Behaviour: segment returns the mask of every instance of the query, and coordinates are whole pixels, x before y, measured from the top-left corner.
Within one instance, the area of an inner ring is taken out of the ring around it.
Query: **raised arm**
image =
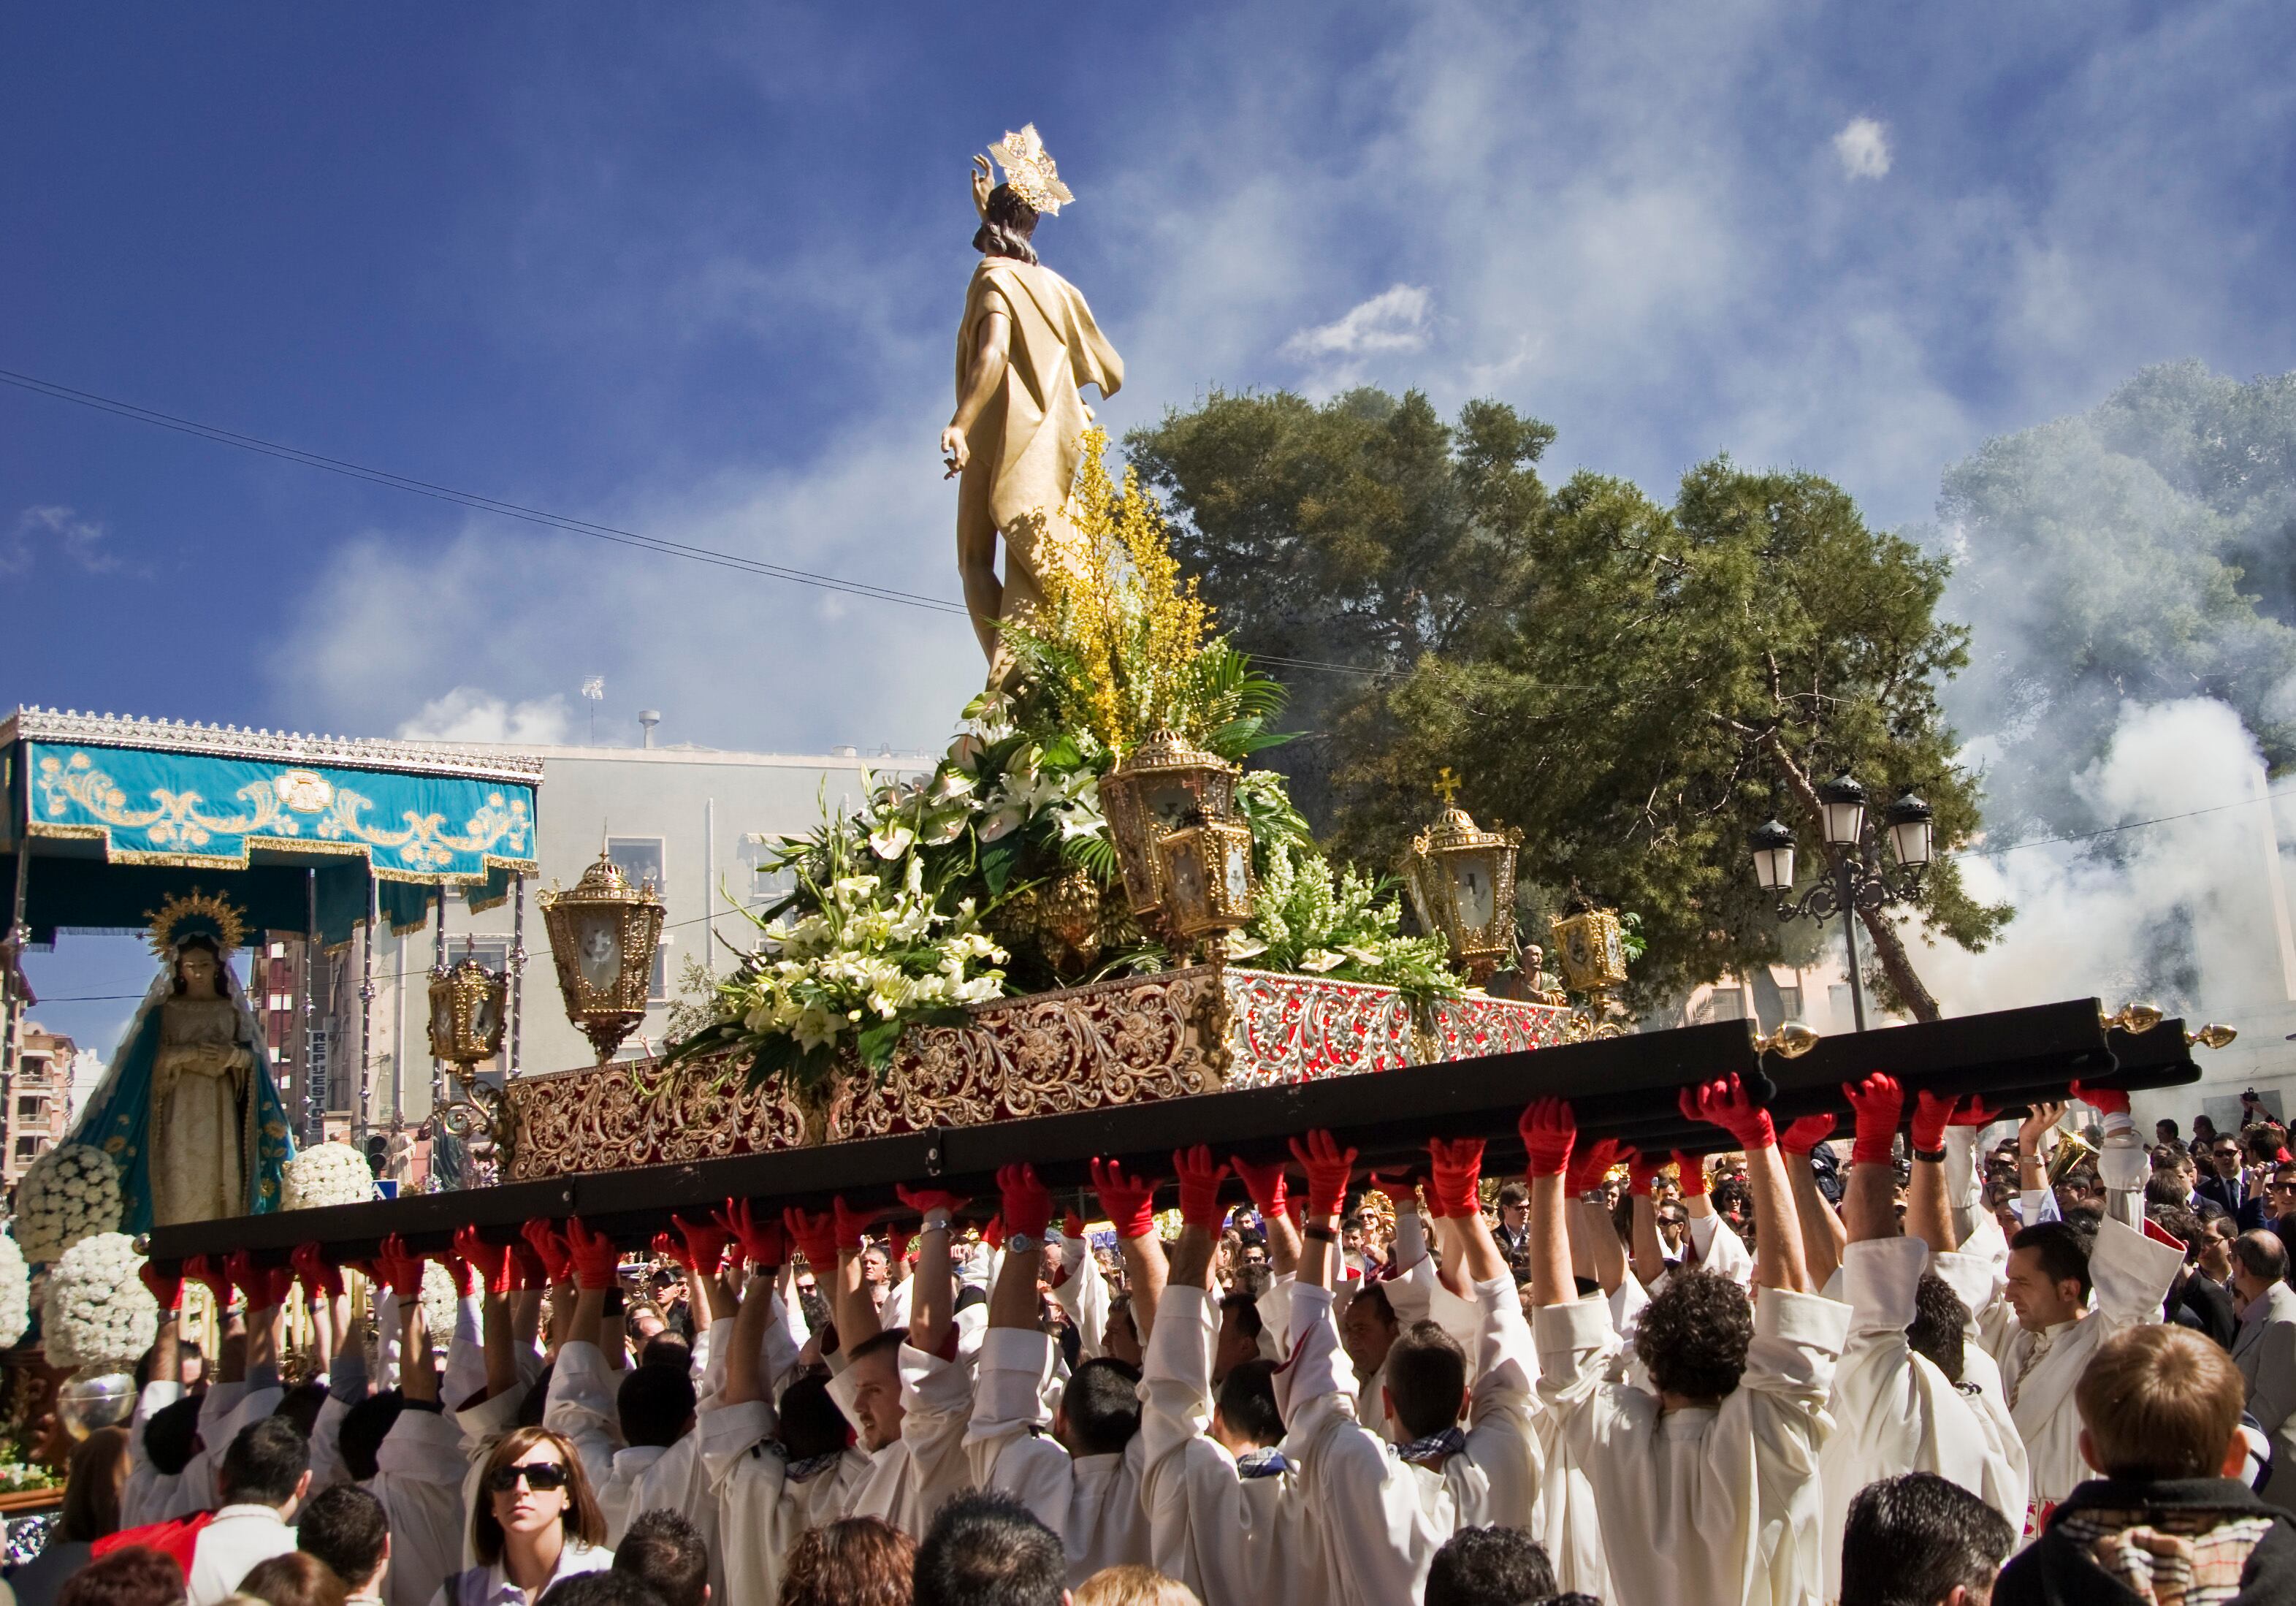
[[[1006,1231],[1003,1260],[989,1304],[989,1327],[1040,1331],[1042,1309],[1037,1287],[1043,1273],[1043,1239],[1052,1215],[1052,1198],[1030,1165],[1023,1164],[1002,1166],[997,1174],[1002,1215]]]
[[[1279,1277],[1296,1274],[1302,1243],[1298,1227],[1291,1216],[1283,1161],[1254,1165],[1233,1155],[1229,1164],[1250,1192],[1263,1223],[1271,1271]]]
[[[1753,1104],[1734,1074],[1732,1077],[1683,1090],[1679,1104],[1685,1116],[1721,1126],[1736,1139],[1747,1159],[1749,1183],[1755,1208],[1757,1247],[1757,1281],[1764,1286],[1795,1291],[1810,1291],[1810,1279],[1800,1223],[1776,1143],[1775,1129],[1767,1111]]]
[[[1632,1214],[1632,1270],[1645,1289],[1654,1285],[1666,1271],[1663,1244],[1658,1228],[1653,1188],[1665,1163],[1647,1161],[1637,1149],[1629,1148],[1621,1151],[1629,1166],[1629,1183]]]
[[[1541,1307],[1575,1303],[1577,1292],[1571,1268],[1564,1209],[1564,1174],[1577,1139],[1576,1118],[1568,1102],[1554,1097],[1534,1101],[1525,1111],[1518,1126],[1527,1151],[1526,1176],[1531,1191],[1527,1220],[1529,1253],[1534,1302]]]
[[[1778,1137],[1778,1145],[1803,1239],[1812,1286],[1824,1288],[1837,1268],[1847,1236],[1841,1219],[1818,1189],[1811,1157],[1817,1145],[1831,1137],[1837,1122],[1833,1115],[1817,1115],[1798,1118]]]
[[[1890,1148],[1903,1097],[1893,1079],[1877,1072],[1857,1086],[1844,1085],[1844,1092],[1856,1110],[1857,1132],[1846,1188],[1843,1211],[1849,1242],[1862,1243],[1899,1236],[1894,1205],[1894,1174]]]
[[[1923,1090],[1919,1092],[1910,1133],[1911,1172],[1906,1223],[1906,1231],[1923,1240],[1933,1253],[1953,1253],[1958,1246],[1947,1172],[1948,1134],[1957,1102]]]
[[[1154,1180],[1125,1171],[1119,1162],[1095,1158],[1091,1164],[1093,1180],[1104,1213],[1116,1229],[1119,1254],[1125,1265],[1130,1309],[1136,1333],[1144,1347],[1152,1336],[1155,1310],[1169,1272],[1162,1247],[1156,1234],[1152,1200]]]
[[[1567,1168],[1564,1187],[1570,1201],[1567,1221],[1572,1241],[1574,1279],[1583,1274],[1610,1294],[1621,1285],[1627,1270],[1626,1256],[1611,1215],[1594,1196],[1620,1157],[1620,1145],[1616,1140],[1606,1139],[1580,1149]]]

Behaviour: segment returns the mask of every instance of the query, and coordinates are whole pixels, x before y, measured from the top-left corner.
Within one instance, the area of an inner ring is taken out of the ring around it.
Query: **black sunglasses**
[[[569,1475],[566,1468],[555,1462],[519,1463],[497,1468],[487,1474],[486,1486],[490,1494],[505,1494],[514,1492],[522,1476],[529,1489],[537,1493],[555,1491],[567,1486]]]

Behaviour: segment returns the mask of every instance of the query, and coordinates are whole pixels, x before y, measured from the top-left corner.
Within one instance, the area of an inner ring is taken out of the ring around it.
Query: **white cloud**
[[[1887,130],[1880,121],[1865,116],[1851,120],[1833,136],[1833,144],[1846,176],[1852,179],[1866,178],[1878,179],[1890,172],[1892,158]]]
[[[514,704],[476,687],[461,686],[427,703],[417,714],[399,725],[397,733],[401,739],[496,743],[541,745],[564,745],[570,738],[570,717],[564,696],[557,695]]]
[[[0,534],[0,573],[21,573],[32,568],[41,549],[52,548],[87,573],[102,573],[119,570],[119,559],[103,544],[108,531],[102,523],[81,516],[71,507],[39,506],[22,509],[11,530]]]
[[[1336,321],[1295,332],[1283,349],[1289,355],[1316,358],[1421,350],[1426,344],[1432,297],[1426,287],[1398,284],[1354,307]]]

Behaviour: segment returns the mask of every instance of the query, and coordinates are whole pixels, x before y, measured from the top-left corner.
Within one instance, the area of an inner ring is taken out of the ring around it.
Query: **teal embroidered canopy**
[[[0,723],[0,751],[7,792],[5,856],[78,861],[65,877],[90,903],[109,902],[88,876],[162,869],[250,873],[250,894],[265,871],[320,869],[324,903],[351,902],[363,918],[365,894],[338,884],[343,872],[384,883],[386,911],[399,925],[439,882],[471,887],[474,907],[504,895],[510,877],[535,870],[538,759],[470,748],[319,737],[20,709]],[[46,926],[110,926],[110,910],[78,918],[36,894]],[[346,924],[331,906],[325,927]]]

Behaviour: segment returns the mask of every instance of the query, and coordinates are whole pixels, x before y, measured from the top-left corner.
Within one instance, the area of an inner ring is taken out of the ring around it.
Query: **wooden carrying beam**
[[[1285,1155],[1287,1139],[1322,1127],[1359,1149],[1362,1167],[1411,1165],[1430,1137],[1485,1137],[1488,1174],[1511,1172],[1522,1159],[1515,1124],[1527,1102],[1548,1095],[1569,1098],[1587,1139],[1614,1135],[1648,1149],[1709,1151],[1734,1146],[1719,1129],[1683,1119],[1677,1100],[1684,1086],[1734,1074],[1784,1118],[1821,1109],[1847,1110],[1839,1084],[1882,1068],[1912,1089],[1984,1093],[2001,1105],[2062,1094],[2072,1081],[2136,1090],[2197,1081],[2178,1021],[2167,1021],[2140,1038],[2105,1031],[2094,1000],[1882,1030],[1826,1042],[1798,1061],[1759,1053],[1751,1023],[1718,1023],[1381,1072],[754,1155],[161,1228],[151,1234],[150,1255],[162,1264],[249,1249],[259,1262],[282,1263],[297,1244],[316,1240],[338,1260],[367,1256],[387,1233],[399,1233],[416,1252],[444,1251],[455,1227],[474,1223],[491,1240],[508,1242],[526,1219],[576,1216],[627,1247],[644,1244],[678,1212],[699,1213],[734,1196],[818,1207],[837,1194],[854,1206],[897,1210],[894,1186],[930,1181],[972,1193],[984,1214],[994,1207],[994,1174],[1000,1165],[1026,1160],[1060,1194],[1086,1190],[1093,1157],[1119,1157],[1152,1175],[1166,1174],[1173,1149],[1209,1141],[1218,1155],[1261,1159]]]

